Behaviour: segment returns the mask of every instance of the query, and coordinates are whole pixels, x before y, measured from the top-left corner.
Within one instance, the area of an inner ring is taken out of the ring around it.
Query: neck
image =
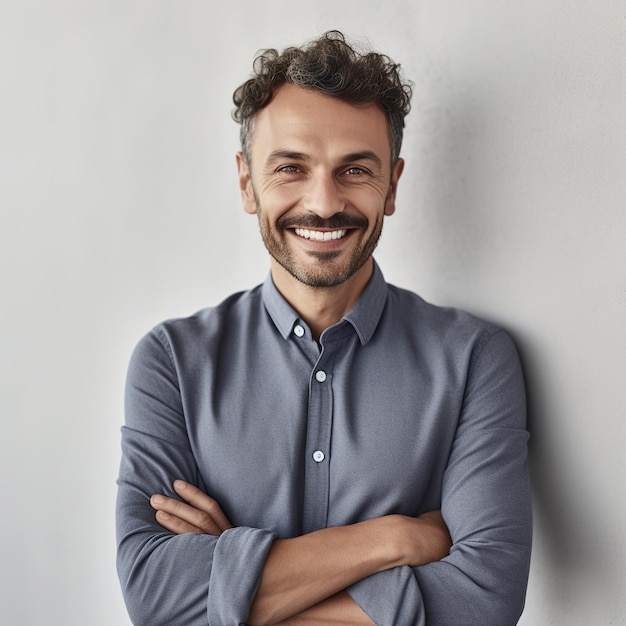
[[[367,284],[373,272],[373,261],[371,257],[360,269],[345,282],[334,287],[311,287],[299,281],[272,259],[272,277],[275,285],[278,290],[310,328],[315,340],[318,341],[323,331],[341,320],[345,314],[351,310]]]

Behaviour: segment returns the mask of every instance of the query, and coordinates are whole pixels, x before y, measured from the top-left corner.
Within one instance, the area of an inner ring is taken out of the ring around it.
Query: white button
[[[313,458],[315,462],[319,463],[323,461],[325,457],[324,453],[320,450],[316,450],[313,454]]]
[[[303,327],[299,325],[296,325],[294,328],[294,334],[298,337],[303,337],[305,333],[305,331]]]
[[[325,382],[327,377],[325,372],[321,370],[317,372],[316,373],[315,377],[317,381],[321,383]]]

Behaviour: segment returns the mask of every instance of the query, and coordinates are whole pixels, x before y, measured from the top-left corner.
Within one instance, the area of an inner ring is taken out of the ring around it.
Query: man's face
[[[399,159],[392,171],[387,116],[377,105],[355,106],[312,90],[286,84],[277,89],[271,102],[257,114],[254,124],[249,164],[238,154],[240,184],[246,212],[257,214],[264,243],[273,259],[293,278],[311,287],[333,287],[344,283],[369,262],[380,237],[384,216],[394,213],[396,186],[404,163]]]

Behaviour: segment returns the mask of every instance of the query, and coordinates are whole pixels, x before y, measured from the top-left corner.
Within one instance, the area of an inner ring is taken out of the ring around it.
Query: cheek
[[[295,189],[286,187],[280,187],[268,191],[261,196],[260,203],[264,211],[274,218],[278,217],[295,206],[300,202],[301,196]]]
[[[374,193],[370,190],[355,190],[349,197],[349,201],[352,207],[353,207],[360,212],[370,220],[374,220],[380,215],[384,213],[386,197],[378,192]]]

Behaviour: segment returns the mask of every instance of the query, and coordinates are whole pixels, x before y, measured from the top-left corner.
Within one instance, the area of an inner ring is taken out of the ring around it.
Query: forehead
[[[295,150],[306,153],[334,154],[343,152],[350,153],[368,150],[376,153],[382,161],[389,161],[391,152],[388,118],[384,111],[376,104],[355,105],[327,95],[313,89],[308,89],[285,83],[276,90],[270,103],[255,115],[251,149],[253,154],[261,158],[275,150]]]

